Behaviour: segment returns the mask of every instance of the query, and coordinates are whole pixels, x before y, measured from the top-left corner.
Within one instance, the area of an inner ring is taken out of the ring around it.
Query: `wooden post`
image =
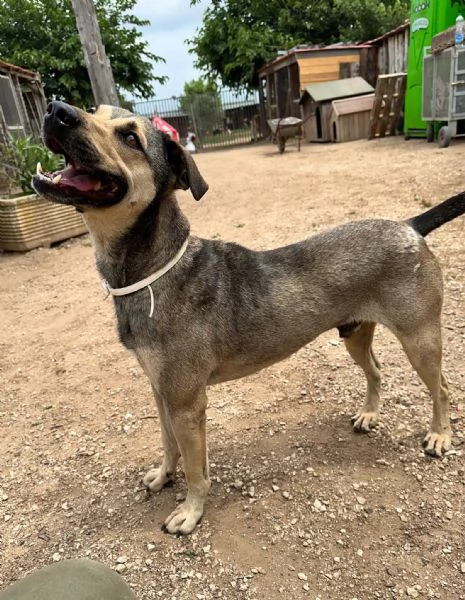
[[[96,105],[103,104],[118,106],[119,102],[115,84],[110,64],[106,56],[105,49],[102,43],[97,17],[94,5],[92,0],[72,0],[72,4],[76,19],[77,26],[83,48],[86,65],[88,72]]]

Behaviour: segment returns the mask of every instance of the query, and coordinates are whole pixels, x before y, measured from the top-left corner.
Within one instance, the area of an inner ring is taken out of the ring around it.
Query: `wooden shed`
[[[329,119],[330,136],[332,142],[345,142],[368,138],[370,123],[370,116],[374,101],[374,93],[366,95],[336,100],[331,103],[331,109]]]
[[[0,60],[0,140],[5,139],[10,135],[31,135],[39,139],[46,105],[45,98],[39,74],[9,63]]]
[[[376,76],[397,73],[407,73],[407,68],[408,52],[410,32],[410,24],[408,18],[404,23],[381,36],[366,43],[372,47],[373,58],[376,70],[375,72]]]
[[[273,61],[263,66],[259,73],[259,87],[261,114],[262,119],[283,118],[289,116],[301,117],[299,103],[301,94],[308,84],[336,80],[343,77],[351,77],[359,74],[369,46],[365,45],[352,45],[336,44],[331,46],[321,47],[297,47],[285,52]]]
[[[300,101],[302,112],[304,134],[304,138],[310,142],[327,142],[332,141],[331,118],[333,111],[333,101],[341,99],[347,99],[374,93],[374,88],[360,76],[351,78],[311,84],[306,86],[305,90],[302,95]]]

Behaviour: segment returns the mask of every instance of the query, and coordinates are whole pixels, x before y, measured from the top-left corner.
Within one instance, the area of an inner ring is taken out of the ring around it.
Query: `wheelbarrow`
[[[285,146],[288,139],[296,137],[297,139],[298,151],[300,151],[300,144],[302,136],[302,119],[290,116],[291,117],[272,119],[267,121],[271,131],[271,140],[273,143],[277,143],[280,154],[285,151]]]

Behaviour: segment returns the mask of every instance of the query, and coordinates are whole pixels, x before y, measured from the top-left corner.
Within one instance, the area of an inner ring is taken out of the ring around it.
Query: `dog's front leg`
[[[155,388],[152,386],[157,405],[160,420],[162,441],[164,452],[162,463],[160,467],[149,470],[143,479],[144,485],[151,491],[156,492],[160,491],[163,487],[174,480],[176,475],[176,469],[180,454],[179,448],[173,430],[170,419],[163,400],[157,392]]]
[[[184,535],[190,533],[195,527],[202,517],[205,502],[210,486],[206,438],[206,416],[207,398],[204,390],[186,404],[179,406],[169,404],[169,416],[176,439],[182,456],[188,491],[185,501],[172,512],[165,521],[162,527],[164,531],[178,535]]]

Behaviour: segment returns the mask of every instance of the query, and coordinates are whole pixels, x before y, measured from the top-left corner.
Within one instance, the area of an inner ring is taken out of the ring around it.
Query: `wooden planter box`
[[[73,207],[51,203],[34,194],[13,199],[0,199],[0,248],[9,251],[27,251],[42,246],[49,246],[54,243],[86,233],[87,229],[81,216]]]

